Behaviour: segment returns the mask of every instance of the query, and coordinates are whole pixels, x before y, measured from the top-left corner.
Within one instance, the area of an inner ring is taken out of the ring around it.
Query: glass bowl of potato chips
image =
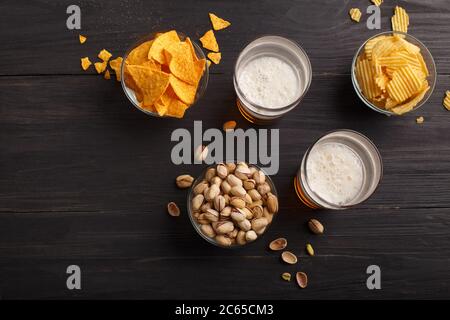
[[[426,102],[433,92],[436,81],[436,67],[432,55],[422,42],[408,34],[396,31],[380,33],[370,38],[359,48],[353,60],[351,74],[353,85],[358,96],[369,108],[386,115],[401,115],[419,108]]]
[[[201,48],[187,36],[174,30],[164,32],[154,33],[139,40],[125,54],[121,68],[121,83],[126,96],[134,106],[144,113],[157,117],[168,117],[183,118],[186,110],[197,102],[205,92],[209,76],[206,58]]]

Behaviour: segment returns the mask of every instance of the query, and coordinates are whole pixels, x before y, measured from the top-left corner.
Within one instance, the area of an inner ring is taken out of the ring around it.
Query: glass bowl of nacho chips
[[[201,48],[187,36],[174,30],[154,33],[139,40],[125,53],[121,68],[121,83],[126,96],[135,107],[146,114],[157,117],[168,117],[183,118],[185,111],[199,100],[206,90],[209,75],[205,56]]]
[[[436,67],[432,55],[422,42],[407,33],[396,32],[383,32],[368,39],[358,50],[353,60],[351,74],[353,86],[360,99],[370,108],[385,115],[401,115],[419,108],[426,102],[433,92],[436,81]]]

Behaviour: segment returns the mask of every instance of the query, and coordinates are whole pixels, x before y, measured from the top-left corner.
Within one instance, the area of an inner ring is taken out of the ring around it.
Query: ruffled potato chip
[[[377,6],[380,6],[383,2],[383,0],[371,0],[371,2]]]
[[[423,89],[409,101],[401,105],[395,107],[391,109],[393,112],[399,115],[403,114],[412,110],[424,97],[430,88],[427,81],[426,83],[425,81]]]
[[[230,22],[218,17],[218,16],[212,13],[209,13],[209,16],[214,30],[221,30],[226,28],[230,26],[231,24]]]
[[[220,63],[221,58],[221,54],[220,52],[216,53],[215,53],[209,52],[211,53],[207,53],[209,54],[207,55],[210,60],[215,64],[216,64],[216,65]]]
[[[398,31],[402,32],[407,33],[409,24],[409,17],[407,13],[406,14],[406,10],[398,6],[395,7],[394,15],[391,19],[392,29],[394,31]]]
[[[89,61],[89,57],[85,57],[81,58],[81,66],[84,71],[86,71],[91,65],[92,64],[90,60]]]
[[[104,49],[103,49],[99,52],[98,57],[105,62],[109,62],[108,61],[112,56],[112,54],[108,51]]]
[[[163,50],[173,44],[181,42],[176,31],[173,30],[162,34],[155,39],[148,52],[148,59],[153,59],[162,64],[166,64],[165,56]]]
[[[450,92],[448,89],[446,92],[446,95],[443,102],[443,106],[448,110],[450,111]]]
[[[392,80],[387,84],[387,91],[390,97],[399,102],[403,102],[410,98],[419,91],[422,86],[424,79],[421,79],[415,71],[408,65],[400,68],[394,72]]]
[[[219,52],[219,46],[215,37],[213,30],[208,30],[200,39],[201,43],[204,48],[210,50],[210,51]]]

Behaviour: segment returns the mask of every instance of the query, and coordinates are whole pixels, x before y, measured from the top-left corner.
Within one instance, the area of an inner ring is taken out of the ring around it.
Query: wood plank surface
[[[351,61],[356,50],[364,40],[377,32],[350,21],[347,10],[352,7],[366,8],[370,1],[252,1],[158,1],[81,1],[83,34],[88,35],[88,42],[82,46],[77,42],[78,32],[66,30],[65,24],[67,1],[1,1],[1,12],[8,12],[0,21],[0,199],[0,297],[6,299],[31,298],[131,298],[177,299],[216,298],[294,299],[371,298],[377,299],[408,298],[450,298],[450,151],[449,114],[442,106],[443,93],[450,88],[450,38],[448,34],[450,10],[445,0],[385,2],[382,6],[382,31],[390,30],[389,21],[395,3],[404,6],[411,16],[410,33],[423,41],[433,54],[438,70],[437,85],[431,98],[422,109],[402,117],[385,117],[366,108],[354,93],[349,73]],[[308,53],[313,65],[313,81],[309,92],[299,107],[281,119],[263,128],[280,128],[280,172],[273,178],[280,195],[280,214],[263,238],[241,250],[224,250],[211,246],[195,234],[186,213],[186,192],[176,189],[173,178],[182,173],[199,174],[205,166],[173,165],[170,158],[172,131],[178,128],[193,130],[194,120],[203,120],[203,128],[220,128],[225,120],[236,120],[242,129],[254,127],[240,116],[236,108],[232,78],[235,59],[245,44],[261,34],[278,34],[299,41]],[[223,56],[221,64],[213,67],[206,95],[181,120],[151,118],[132,107],[125,97],[119,83],[80,70],[79,58],[87,55],[93,58],[104,47],[119,55],[145,32],[174,28],[196,38],[210,27],[207,14],[210,10],[230,20],[233,27],[216,33]],[[365,203],[344,212],[312,211],[302,206],[296,197],[292,182],[304,152],[312,142],[326,132],[338,128],[354,129],[370,137],[379,148],[384,161],[384,177],[376,193]],[[300,256],[299,266],[284,266],[275,253],[268,252],[266,243],[279,236],[288,237],[290,249]],[[281,272],[306,270],[311,280],[305,291],[280,279]],[[82,291],[67,291],[65,268],[76,263],[82,268]],[[378,264],[382,271],[382,290],[368,290],[365,286],[367,265]],[[319,237],[309,234],[305,222],[313,216],[325,224],[326,234]],[[179,203],[183,213],[179,219],[169,218],[164,209],[169,200]],[[307,257],[303,249],[307,242],[313,243],[317,253],[315,257]],[[416,116],[425,116],[424,125],[415,124]]]

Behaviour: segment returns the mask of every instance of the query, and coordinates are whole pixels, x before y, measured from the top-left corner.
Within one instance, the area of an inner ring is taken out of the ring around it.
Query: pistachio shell
[[[283,238],[280,238],[276,239],[271,242],[270,241],[269,247],[271,250],[276,251],[282,250],[286,248],[287,246],[287,239]]]
[[[303,289],[307,287],[308,282],[308,278],[306,273],[302,272],[297,272],[296,275],[297,285],[298,283],[299,287]]]
[[[180,210],[178,206],[173,202],[169,202],[167,206],[167,208],[169,215],[174,216],[179,216],[180,214]]]
[[[282,260],[287,263],[290,264],[296,264],[298,260],[296,256],[292,252],[288,251],[284,251],[281,255]]]

